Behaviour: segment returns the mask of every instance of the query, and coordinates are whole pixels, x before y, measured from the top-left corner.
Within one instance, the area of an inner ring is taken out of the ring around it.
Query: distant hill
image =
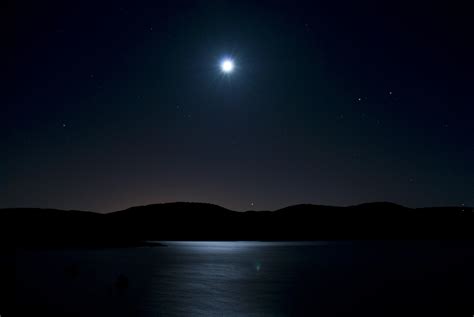
[[[273,211],[257,211],[237,212],[213,204],[176,202],[135,207],[107,214],[79,211],[71,211],[47,209],[0,209],[0,229],[2,233],[1,244],[10,245],[40,246],[44,245],[67,246],[119,246],[136,245],[145,240],[309,240],[332,239],[459,239],[474,238],[474,210],[470,207],[409,208],[386,202],[369,203],[347,207],[341,207],[314,205],[296,205]]]

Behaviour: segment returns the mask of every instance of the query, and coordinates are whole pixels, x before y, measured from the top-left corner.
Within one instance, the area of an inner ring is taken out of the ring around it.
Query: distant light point
[[[234,61],[231,59],[227,58],[223,60],[220,65],[221,71],[224,73],[232,73],[234,69],[235,65],[234,66]]]

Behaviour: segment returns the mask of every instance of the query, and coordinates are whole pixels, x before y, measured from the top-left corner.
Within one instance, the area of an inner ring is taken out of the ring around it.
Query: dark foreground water
[[[18,251],[16,255],[15,286],[15,310],[20,314],[83,316],[356,316],[474,316],[474,248],[466,243],[452,242],[407,242],[316,242],[306,243],[260,242],[165,242],[168,247],[150,247],[94,250],[78,250]]]

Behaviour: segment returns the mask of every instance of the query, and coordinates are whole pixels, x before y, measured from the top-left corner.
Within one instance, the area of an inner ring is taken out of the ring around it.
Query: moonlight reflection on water
[[[20,307],[34,307],[42,313],[65,313],[92,316],[110,315],[119,316],[289,316],[308,315],[339,316],[346,314],[357,316],[426,315],[437,316],[442,313],[454,316],[457,311],[470,313],[474,286],[472,247],[458,246],[454,241],[449,245],[436,242],[164,242],[168,247],[152,247],[93,250],[53,250],[20,251],[17,256],[15,299]],[[127,280],[127,288],[116,289],[118,277]],[[68,273],[67,267],[75,267],[74,279]]]

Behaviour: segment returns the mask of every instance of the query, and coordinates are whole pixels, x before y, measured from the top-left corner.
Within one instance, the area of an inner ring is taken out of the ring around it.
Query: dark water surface
[[[18,312],[70,316],[464,316],[471,317],[474,313],[474,248],[467,242],[404,241],[392,242],[350,242],[165,242],[168,247],[149,247],[90,250],[23,250],[16,253],[15,288],[15,308]]]

